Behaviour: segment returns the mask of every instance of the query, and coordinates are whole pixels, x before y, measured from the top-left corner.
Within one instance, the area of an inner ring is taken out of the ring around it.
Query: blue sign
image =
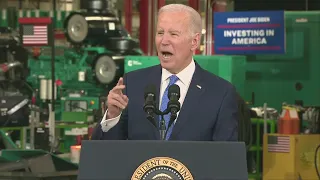
[[[220,12],[214,13],[214,22],[213,26],[214,30],[214,46],[215,54],[227,54],[231,55],[250,54],[285,54],[285,40],[284,11],[257,11],[255,12]]]

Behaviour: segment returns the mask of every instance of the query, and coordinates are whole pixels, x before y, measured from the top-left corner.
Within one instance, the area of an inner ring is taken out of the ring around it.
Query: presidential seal
[[[172,158],[166,157],[157,157],[150,159],[141,164],[135,171],[132,177],[131,176],[131,180],[194,180],[193,176],[192,175],[188,169],[180,162]]]

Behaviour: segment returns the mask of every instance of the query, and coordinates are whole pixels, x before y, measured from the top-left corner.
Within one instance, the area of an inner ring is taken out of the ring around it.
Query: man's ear
[[[192,43],[191,50],[194,51],[200,46],[201,33],[200,35],[200,33],[196,33],[192,38]]]

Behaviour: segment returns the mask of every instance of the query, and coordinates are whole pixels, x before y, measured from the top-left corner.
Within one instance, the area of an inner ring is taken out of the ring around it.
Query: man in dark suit
[[[193,54],[200,44],[201,34],[202,30],[201,17],[198,12],[190,7],[179,4],[171,4],[163,7],[159,10],[156,35],[155,39],[160,65],[139,70],[125,74],[123,78],[120,78],[117,85],[109,92],[107,102],[107,110],[102,120],[96,128],[91,139],[111,140],[116,139],[141,140],[160,140],[159,130],[146,118],[146,114],[143,109],[144,101],[144,90],[146,86],[152,84],[157,86],[157,104],[161,110],[166,108],[168,101],[168,87],[173,84],[177,84],[180,88],[180,99],[181,109],[173,125],[168,130],[166,140],[207,141],[238,141],[238,116],[237,97],[235,89],[229,82],[206,71],[199,66],[193,59]],[[166,125],[168,120],[166,116]]]

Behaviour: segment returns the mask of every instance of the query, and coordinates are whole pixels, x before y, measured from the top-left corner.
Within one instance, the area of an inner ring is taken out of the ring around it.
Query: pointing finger
[[[118,93],[122,94],[122,90],[125,89],[125,85],[118,85],[114,87],[111,91],[115,93],[120,94]]]
[[[123,78],[121,78],[123,77],[119,78],[117,85],[117,86],[122,85],[123,85]]]

